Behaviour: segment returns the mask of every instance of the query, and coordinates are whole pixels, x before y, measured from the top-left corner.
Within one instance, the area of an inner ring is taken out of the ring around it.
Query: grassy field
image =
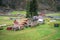
[[[36,27],[32,28],[24,28],[24,30],[14,31],[7,31],[5,26],[4,29],[5,30],[0,30],[0,40],[55,40],[60,39],[60,25],[59,27],[55,27],[47,24],[42,24],[44,25],[40,25]],[[5,16],[0,16],[0,24],[5,24],[9,25],[13,24],[13,20],[9,20],[9,17]],[[46,14],[49,15],[55,15],[56,17],[56,14]],[[59,13],[58,15],[60,15]],[[59,20],[58,22],[60,22]],[[14,12],[13,11],[13,13],[14,13]]]
[[[0,26],[1,24],[5,24],[9,25],[13,24],[13,20],[8,19],[11,17],[4,16],[0,16]]]
[[[26,11],[14,11],[12,12],[10,13],[12,14],[26,14]]]
[[[46,24],[42,25],[41,25],[34,28],[25,28],[24,30],[18,31],[8,31],[5,29],[1,31],[0,29],[0,40],[55,40],[60,38],[60,30],[59,32],[60,28],[60,27],[56,28],[50,26]]]
[[[60,13],[53,13],[51,14],[46,14],[46,16],[60,16]]]

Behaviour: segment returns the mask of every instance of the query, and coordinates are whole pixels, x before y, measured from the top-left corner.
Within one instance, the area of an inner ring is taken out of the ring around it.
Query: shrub
[[[0,30],[3,30],[3,27],[1,25]]]

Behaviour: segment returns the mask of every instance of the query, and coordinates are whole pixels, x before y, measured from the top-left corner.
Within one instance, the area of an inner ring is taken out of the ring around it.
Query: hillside
[[[26,5],[27,7],[28,0],[17,0],[19,1],[15,0],[1,0],[0,3],[0,10],[3,10],[5,13],[5,10],[12,10],[10,9],[15,10],[26,10]],[[38,10],[46,9],[49,10],[56,11],[60,11],[60,1],[58,0],[36,0],[38,4]]]

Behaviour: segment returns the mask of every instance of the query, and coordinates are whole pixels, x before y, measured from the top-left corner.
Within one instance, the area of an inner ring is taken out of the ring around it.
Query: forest
[[[26,7],[28,3],[30,0],[17,0],[19,1],[15,0],[0,0],[0,9],[2,6],[2,11],[4,9],[8,9],[21,10],[26,10]],[[38,8],[39,10],[46,9],[52,11],[50,10],[55,11],[60,11],[60,0],[36,0],[38,4]]]

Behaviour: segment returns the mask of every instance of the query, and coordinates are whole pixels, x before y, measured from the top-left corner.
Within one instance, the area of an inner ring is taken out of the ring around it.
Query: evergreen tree
[[[2,4],[2,0],[0,0],[0,7]]]
[[[35,0],[30,0],[29,4],[28,2],[27,5],[27,14],[26,14],[28,18],[32,18],[32,17],[37,15],[37,1]]]

